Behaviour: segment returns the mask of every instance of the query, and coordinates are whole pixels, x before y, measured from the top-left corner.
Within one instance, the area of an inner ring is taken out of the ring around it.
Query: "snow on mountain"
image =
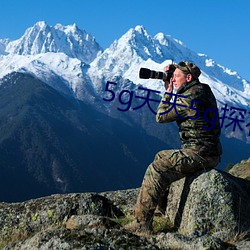
[[[86,103],[91,101],[89,100],[97,95],[93,87],[91,82],[88,78],[85,73],[86,69],[88,66],[78,59],[69,57],[63,53],[57,53],[49,52],[35,55],[12,55],[2,56],[2,61],[0,58],[0,67],[5,70],[0,72],[0,78],[10,73],[15,71],[20,72],[24,72],[29,73],[33,75],[59,91],[74,96],[78,99],[85,99]],[[88,100],[84,98],[88,93]]]
[[[52,27],[42,21],[37,23],[32,27],[27,29],[24,34],[20,39],[13,41],[9,42],[6,48],[6,52],[11,54],[26,55],[35,55],[40,53],[53,52],[62,52],[69,56],[69,57],[76,58],[86,63],[90,63],[102,49],[99,45],[95,40],[94,37],[83,30],[79,29],[76,25],[62,26],[61,24],[57,24]]]
[[[91,64],[88,73],[96,89],[102,89],[101,85],[106,81],[112,80],[116,76],[121,76],[128,79],[136,84],[140,84],[150,89],[157,90],[163,92],[164,90],[162,81],[149,79],[147,80],[139,78],[139,69],[142,67],[150,68],[151,70],[162,71],[165,66],[172,62],[177,63],[181,61],[190,61],[199,66],[202,71],[200,78],[201,81],[209,84],[213,90],[219,103],[234,103],[241,106],[249,106],[250,100],[250,83],[240,77],[237,73],[217,64],[207,56],[203,54],[198,54],[189,49],[180,41],[162,33],[159,33],[153,37],[149,35],[143,26],[137,26],[133,29],[131,29],[118,40],[113,42],[110,47],[106,49],[103,53],[98,55],[96,59]]]
[[[92,36],[84,31],[79,29],[76,25],[63,26],[59,23],[54,26],[49,26],[44,22],[38,22],[34,26],[27,29],[25,33],[20,39],[13,41],[6,39],[0,40],[0,64],[1,68],[0,77],[15,71],[29,72],[46,82],[58,90],[71,92],[77,98],[90,102],[94,100],[97,96],[102,97],[106,82],[115,79],[127,79],[137,85],[142,85],[147,88],[164,92],[163,84],[161,80],[146,79],[139,79],[139,68],[145,67],[158,71],[162,71],[165,65],[173,62],[178,63],[185,60],[193,62],[201,68],[202,72],[200,79],[201,81],[209,84],[212,88],[219,103],[234,103],[241,106],[245,106],[249,107],[250,99],[250,83],[242,78],[236,73],[216,63],[206,55],[197,53],[187,48],[183,42],[162,33],[158,33],[153,37],[149,35],[144,27],[139,25],[131,29],[120,38],[112,43],[104,52]]]
[[[139,65],[140,65],[149,59],[153,58],[153,61],[159,63],[164,60],[164,58],[160,50],[160,47],[155,42],[147,33],[143,26],[137,26],[133,29],[131,29],[118,40],[114,41],[109,48],[108,48],[93,61],[89,70],[89,75],[105,76],[105,78],[112,78],[115,76],[122,76],[126,78],[128,75],[132,76],[136,71],[136,75],[138,75]],[[131,80],[137,83],[133,77],[129,80]]]
[[[0,55],[4,55],[8,54],[5,52],[6,48],[6,46],[9,42],[9,39],[0,39]]]
[[[60,23],[52,27],[48,26],[45,22],[38,22],[32,27],[28,28],[20,39],[13,41],[6,39],[0,39],[0,65],[1,67],[0,78],[14,71],[23,72],[27,72],[35,76],[61,92],[72,95],[79,99],[84,99],[89,103],[96,95],[91,82],[85,72],[90,62],[96,57],[98,53],[101,53],[102,49],[96,41],[93,36],[80,29],[75,25],[62,26]]]

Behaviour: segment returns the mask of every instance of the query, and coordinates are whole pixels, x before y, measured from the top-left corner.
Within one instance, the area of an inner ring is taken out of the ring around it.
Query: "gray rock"
[[[116,206],[126,214],[132,214],[132,212],[134,209],[134,205],[135,205],[140,188],[135,188],[137,189],[120,190],[109,192],[104,192],[99,194],[102,195],[108,199],[112,201],[112,203]]]
[[[188,237],[180,234],[172,233],[168,233],[166,234],[162,233],[156,239],[158,243],[156,244],[161,248],[168,247],[172,249],[194,250],[203,250],[207,249],[220,250],[227,249],[227,247],[225,243],[224,243],[219,239],[209,235],[204,235],[200,237]]]
[[[166,215],[175,226],[176,233],[159,233],[152,235],[135,235],[123,230],[117,219],[121,218],[125,215],[130,215],[136,201],[139,189],[121,190],[97,194],[93,193],[56,195],[19,203],[0,203],[0,249],[10,250],[29,249],[50,249],[54,250],[61,249],[158,249],[166,250],[171,249],[249,249],[250,215],[250,181],[235,177],[227,173],[215,170],[205,172],[197,172],[194,176],[180,180],[172,184],[169,191]]]
[[[120,228],[120,225],[114,221],[107,217],[100,216],[94,215],[72,215],[66,223],[66,228],[69,229],[75,229],[94,228],[108,228],[106,229],[115,228]]]
[[[250,248],[250,240],[248,237],[248,240],[245,240],[237,242],[236,245],[237,250],[249,250]]]
[[[249,214],[250,208],[250,181],[238,178],[235,177],[227,173],[213,169],[213,170],[205,172],[200,172],[191,177],[177,181],[171,185],[168,197],[168,205],[166,210],[166,214],[172,223],[174,224],[181,234],[189,236],[194,235],[199,235],[210,234],[223,240],[227,240],[240,233],[250,230],[250,218]]]
[[[80,215],[89,214],[113,218],[118,218],[124,215],[122,211],[112,204],[112,202],[106,198],[98,194],[92,193],[87,193],[83,194],[77,194],[55,195],[51,196],[19,203],[0,203],[0,246],[12,241],[16,239],[21,240],[26,239],[27,237],[47,228],[55,228],[64,227],[69,218],[73,215]]]
[[[94,229],[90,230],[89,228],[81,230],[70,230],[64,229],[50,230],[42,231],[29,238],[22,242],[14,243],[10,244],[3,249],[6,250],[25,250],[29,249],[36,250],[69,250],[73,249],[90,250],[101,250],[105,249],[116,250],[126,249],[130,250],[139,249],[155,250],[159,249],[155,244],[148,241],[145,237],[141,237],[119,230],[112,230]]]
[[[235,164],[229,171],[230,174],[235,176],[238,177],[250,180],[250,157],[249,159],[243,160],[239,163]]]

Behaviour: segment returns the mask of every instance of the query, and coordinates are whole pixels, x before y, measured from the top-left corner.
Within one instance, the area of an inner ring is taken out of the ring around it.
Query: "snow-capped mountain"
[[[212,88],[217,98],[218,102],[223,103],[233,103],[248,106],[250,102],[250,83],[240,77],[237,73],[217,64],[210,58],[203,54],[197,54],[186,47],[182,42],[162,33],[159,33],[153,37],[149,35],[143,26],[137,26],[133,29],[131,29],[118,40],[116,41],[93,61],[89,70],[89,74],[96,87],[99,85],[98,78],[106,81],[115,76],[121,76],[130,80],[136,84],[140,84],[154,90],[164,91],[162,81],[140,79],[138,74],[140,67],[146,67],[158,71],[162,71],[165,66],[172,62],[177,63],[185,60],[193,62],[199,66],[202,71],[200,78],[201,81],[209,84]],[[97,74],[99,77],[95,78]]]
[[[149,35],[143,26],[137,26],[131,29],[120,38],[112,43],[109,48],[103,51],[92,35],[79,29],[76,25],[63,26],[59,23],[54,26],[49,26],[44,22],[38,22],[32,27],[28,28],[20,39],[13,41],[6,39],[0,40],[0,65],[1,67],[0,78],[14,71],[24,72],[28,72],[58,90],[71,95],[87,103],[95,104],[97,99],[99,99],[99,104],[106,106],[109,104],[102,99],[107,81],[118,81],[117,90],[117,94],[127,84],[129,88],[135,89],[139,84],[147,88],[163,92],[163,85],[161,80],[144,79],[140,79],[138,72],[141,67],[146,67],[158,71],[162,71],[164,66],[172,62],[177,63],[185,60],[193,62],[199,66],[202,72],[200,79],[201,81],[209,84],[213,90],[219,104],[231,104],[249,109],[250,97],[250,83],[231,70],[216,63],[206,55],[197,53],[187,48],[184,43],[170,36],[162,33],[158,33],[153,37]],[[128,82],[124,85],[124,81]]]
[[[95,90],[92,85],[92,83],[89,79],[85,72],[89,66],[78,59],[67,56],[65,53],[58,53],[49,52],[32,55],[22,55],[10,54],[1,58],[0,61],[0,66],[3,70],[0,74],[0,78],[14,71],[31,74],[40,80],[45,82],[57,90],[66,94],[72,95],[78,99],[83,99],[87,102],[91,101],[92,97],[96,95]],[[88,94],[88,97],[85,95]]]
[[[44,22],[39,22],[29,28],[19,40],[0,39],[0,102],[0,166],[0,184],[4,187],[16,180],[21,180],[13,188],[14,193],[19,187],[23,187],[24,197],[27,198],[27,189],[31,190],[33,195],[38,195],[46,183],[46,192],[71,191],[70,186],[82,191],[89,191],[89,188],[128,188],[137,185],[139,175],[144,173],[145,166],[153,157],[155,152],[163,149],[179,147],[178,134],[175,122],[163,127],[156,123],[154,115],[151,111],[157,107],[157,102],[141,108],[143,101],[136,95],[139,88],[143,87],[158,91],[164,92],[162,80],[139,79],[139,68],[144,67],[161,72],[165,65],[186,60],[196,63],[202,70],[200,80],[211,86],[219,104],[226,104],[246,109],[250,117],[250,83],[231,70],[217,64],[208,56],[191,51],[180,41],[162,33],[158,33],[152,38],[143,26],[137,26],[129,31],[103,51],[92,36],[75,25],[64,26],[60,25],[49,26]],[[249,156],[249,127],[244,126],[244,131],[238,130],[233,134],[228,130],[224,130],[221,137],[223,146],[222,167],[226,167],[229,162],[237,162]],[[107,80],[117,83],[107,89]],[[121,98],[121,91],[129,96],[130,100]],[[151,92],[153,98],[161,99],[161,95]],[[23,186],[23,180],[30,188]],[[37,189],[33,193],[34,183]],[[113,101],[105,101],[106,97]],[[131,176],[131,172],[139,172]],[[97,151],[100,157],[95,157]],[[17,197],[21,194],[17,192]]]
[[[90,63],[102,49],[99,45],[95,40],[94,37],[83,30],[79,29],[75,24],[67,26],[63,26],[60,24],[56,24],[55,26],[51,27],[42,21],[37,23],[32,27],[27,29],[23,36],[19,39],[14,41],[9,42],[6,47],[5,51],[10,54],[25,55],[34,55],[42,53],[53,52],[57,53],[62,52],[68,56],[73,58],[77,58],[85,63]]]
[[[59,23],[52,27],[48,26],[45,22],[38,22],[32,27],[28,28],[20,39],[11,42],[9,39],[0,39],[0,66],[3,69],[0,74],[0,78],[14,71],[31,73],[39,79],[45,82],[59,91],[73,95],[79,99],[86,99],[86,93],[88,93],[88,99],[92,99],[92,96],[95,96],[95,92],[90,81],[84,72],[88,66],[88,65],[98,54],[102,52],[102,49],[91,34],[79,29],[76,25],[63,26]],[[83,84],[85,89],[82,89]]]
[[[250,83],[231,70],[215,63],[212,59],[203,54],[199,54],[189,49],[180,41],[162,33],[158,33],[152,38],[147,32],[143,26],[137,26],[131,29],[119,39],[113,42],[110,47],[103,51],[91,34],[81,30],[75,25],[62,26],[60,23],[52,27],[43,22],[38,22],[32,27],[28,28],[20,39],[13,41],[6,39],[0,39],[0,64],[1,68],[0,77],[5,75],[14,71],[30,72],[51,85],[56,85],[50,76],[61,78],[64,85],[78,98],[82,99],[83,97],[92,99],[92,95],[100,95],[104,88],[105,82],[121,76],[124,79],[128,79],[136,85],[142,85],[148,88],[160,91],[164,91],[162,81],[149,79],[140,79],[138,74],[140,67],[146,67],[158,71],[162,71],[164,66],[172,62],[177,63],[184,60],[192,61],[198,65],[202,71],[200,78],[201,81],[209,84],[212,88],[216,96],[219,103],[234,103],[241,106],[249,106],[250,100]],[[89,98],[86,95],[85,87],[90,93]],[[60,89],[60,86],[55,86],[56,89]]]

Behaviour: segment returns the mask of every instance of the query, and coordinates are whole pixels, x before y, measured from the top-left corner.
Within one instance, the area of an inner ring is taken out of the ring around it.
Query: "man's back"
[[[177,93],[183,96],[187,104],[190,108],[183,110],[181,113],[184,119],[180,119],[176,121],[178,125],[183,148],[193,148],[199,151],[200,155],[221,155],[222,151],[220,141],[219,139],[221,131],[216,100],[210,88],[207,84],[201,83],[196,80],[188,84],[182,88]]]

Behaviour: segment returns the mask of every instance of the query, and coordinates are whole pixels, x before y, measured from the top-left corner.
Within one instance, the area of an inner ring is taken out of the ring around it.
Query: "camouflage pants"
[[[191,149],[183,149],[179,150],[167,150],[161,151],[157,153],[153,162],[149,166],[146,171],[142,184],[140,192],[138,196],[137,201],[134,212],[135,218],[139,221],[151,221],[153,217],[154,212],[158,204],[162,199],[165,195],[166,191],[171,183],[195,172],[200,169],[206,168],[210,168],[214,167],[218,164],[220,160],[220,156],[212,157],[201,157],[198,152]]]

